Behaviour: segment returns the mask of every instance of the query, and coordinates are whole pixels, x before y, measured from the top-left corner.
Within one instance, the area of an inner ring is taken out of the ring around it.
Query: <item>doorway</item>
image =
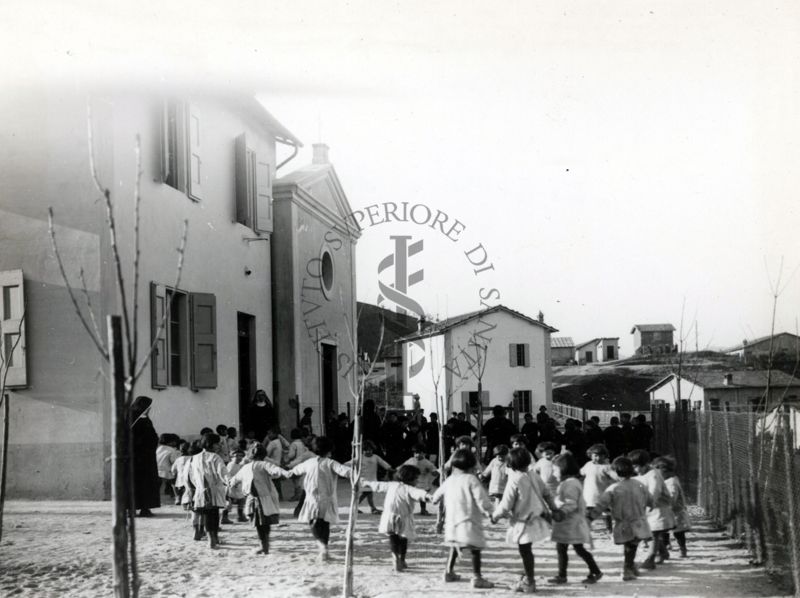
[[[255,329],[255,317],[238,311],[237,317],[238,353],[239,407],[240,432],[241,438],[252,423],[247,421],[250,408],[250,402],[257,387],[256,368]]]
[[[325,433],[327,433],[327,423],[328,417],[331,412],[338,413],[338,405],[337,362],[337,347],[331,344],[321,343],[321,401],[322,413],[319,414],[321,426]]]

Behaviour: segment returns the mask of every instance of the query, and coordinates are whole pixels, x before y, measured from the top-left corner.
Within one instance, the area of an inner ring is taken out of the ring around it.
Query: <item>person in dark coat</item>
[[[539,442],[539,424],[534,421],[531,413],[526,413],[524,416],[524,423],[520,432],[526,436],[527,446],[535,448]]]
[[[261,441],[266,435],[269,430],[277,423],[274,408],[265,390],[259,389],[254,394],[247,411],[245,423],[245,435],[252,430],[253,436],[256,440]]]
[[[603,442],[608,450],[610,459],[613,459],[625,453],[625,441],[623,431],[619,424],[619,418],[615,416],[610,419],[609,426],[603,432]]]
[[[371,399],[365,399],[362,408],[361,431],[363,439],[372,441],[375,445],[380,445],[380,432],[382,423],[376,412],[375,402]]]
[[[650,451],[653,434],[653,430],[647,422],[646,418],[643,414],[639,414],[635,419],[635,423],[632,428],[631,440],[632,448]]]
[[[493,457],[493,450],[495,446],[502,445],[510,446],[511,442],[510,440],[511,436],[519,432],[514,423],[507,419],[505,413],[505,408],[500,405],[495,405],[492,410],[493,417],[486,421],[482,430],[486,437],[487,443],[485,460],[488,461]]]
[[[156,452],[159,438],[150,419],[147,414],[152,404],[152,398],[145,396],[137,396],[132,405],[130,415],[133,449],[133,467],[134,501],[133,508],[139,510],[138,516],[145,517],[153,517],[151,509],[160,507],[160,498],[159,491],[160,485],[156,457]]]

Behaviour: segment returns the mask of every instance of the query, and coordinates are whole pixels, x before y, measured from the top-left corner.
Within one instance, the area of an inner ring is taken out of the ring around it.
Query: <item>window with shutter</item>
[[[259,232],[273,232],[272,203],[272,181],[270,164],[260,159],[256,152],[252,148],[248,147],[246,135],[242,134],[235,141],[236,187],[236,221]]]
[[[253,229],[253,199],[254,187],[253,164],[254,152],[248,148],[246,135],[242,134],[235,139],[235,175],[236,209],[236,222]]]
[[[217,353],[216,302],[214,294],[198,293],[192,293],[190,296],[191,328],[192,389],[217,388]]]
[[[151,282],[150,289],[151,299],[150,303],[151,311],[151,341],[153,348],[153,352],[151,356],[151,384],[153,388],[165,388],[167,384],[167,358],[168,354],[166,338],[167,332],[167,323],[164,319],[166,307],[166,290],[164,286]]]
[[[6,383],[6,388],[22,388],[27,387],[26,351],[24,284],[23,271],[19,270],[0,271],[0,364],[0,375],[7,370]]]
[[[188,117],[187,121],[188,131],[188,193],[191,198],[199,201],[203,199],[203,181],[205,177],[205,171],[201,153],[203,139],[200,114],[196,106],[190,106],[188,110]]]
[[[272,209],[272,190],[270,166],[269,163],[261,161],[255,158],[255,200],[254,204],[255,210],[255,219],[256,229],[260,232],[272,232],[273,228]]]
[[[187,307],[187,294],[155,283],[151,283],[151,341],[155,348],[151,358],[151,384],[153,388],[162,389],[168,386],[186,386],[189,374],[190,355],[189,351]]]
[[[182,192],[186,192],[186,122],[184,105],[180,102],[170,100],[163,103],[161,123],[162,181],[166,184]]]

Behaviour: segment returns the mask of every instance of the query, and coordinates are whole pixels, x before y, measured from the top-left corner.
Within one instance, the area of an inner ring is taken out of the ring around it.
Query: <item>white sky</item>
[[[670,322],[678,326],[685,298],[687,322],[697,316],[700,345],[725,346],[769,332],[771,304],[767,265],[774,279],[783,255],[785,281],[800,264],[797,145],[800,134],[800,9],[794,1],[637,1],[403,2],[110,2],[93,1],[25,2],[14,0],[0,3],[0,82],[5,86],[43,82],[70,85],[83,78],[160,81],[196,80],[212,86],[257,88],[267,108],[307,145],[293,165],[310,162],[312,142],[325,140],[353,209],[384,201],[424,203],[466,223],[465,242],[483,242],[496,268],[488,282],[500,290],[502,303],[533,316],[541,309],[547,321],[578,342],[597,336],[619,336],[624,354],[630,352],[632,324]],[[425,281],[414,290],[427,311],[443,316],[478,309],[477,285],[455,245],[430,237],[424,257]],[[359,244],[359,299],[375,302],[377,261],[391,250],[388,227],[367,230]],[[777,330],[794,330],[800,313],[800,275],[792,276],[778,304]]]

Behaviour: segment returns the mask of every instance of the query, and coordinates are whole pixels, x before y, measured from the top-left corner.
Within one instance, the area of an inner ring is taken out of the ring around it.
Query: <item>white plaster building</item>
[[[438,378],[438,390],[440,398],[447,401],[444,411],[449,415],[453,412],[469,412],[470,398],[478,399],[478,381],[474,372],[477,352],[475,345],[487,347],[484,373],[482,377],[482,400],[485,417],[490,417],[492,406],[499,405],[514,408],[515,398],[519,413],[536,412],[540,406],[550,406],[552,401],[551,346],[551,333],[558,331],[543,322],[543,318],[537,320],[503,306],[499,305],[484,310],[453,317],[441,322],[430,324],[422,330],[397,341],[403,343],[403,359],[405,367],[405,387],[407,396],[419,394],[421,407],[427,412],[436,411],[434,378]],[[410,375],[411,368],[419,368],[418,374]]]

